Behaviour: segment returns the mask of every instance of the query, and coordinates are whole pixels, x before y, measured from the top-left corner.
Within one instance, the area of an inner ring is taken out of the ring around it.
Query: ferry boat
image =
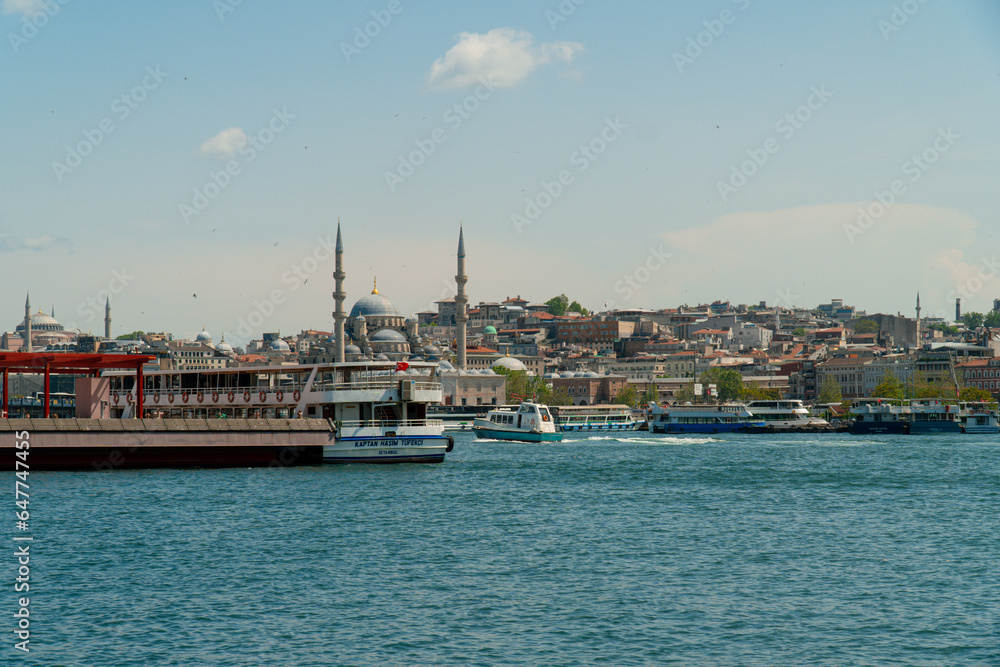
[[[561,406],[552,408],[557,430],[566,432],[579,431],[628,431],[637,430],[642,422],[634,417],[631,408],[627,405],[596,405],[592,406]]]
[[[997,434],[1000,430],[1000,424],[997,417],[997,403],[973,402],[971,403],[964,403],[960,405],[959,417],[963,432],[969,434]]]
[[[756,419],[763,420],[766,426],[786,428],[791,427],[824,427],[830,425],[826,420],[812,416],[801,400],[758,400],[747,403],[746,408]]]
[[[727,404],[716,406],[675,406],[663,408],[655,404],[649,404],[649,432],[654,433],[723,433],[743,431],[751,427],[761,427],[765,425],[764,421],[757,418],[741,404]]]
[[[962,433],[962,426],[959,416],[958,406],[936,400],[914,400],[909,407],[909,434],[919,434]]]
[[[905,434],[909,431],[908,410],[900,405],[894,405],[889,400],[877,399],[860,399],[850,410],[854,420],[851,426],[851,434]]]
[[[504,407],[489,411],[486,418],[476,418],[472,428],[477,438],[484,439],[509,440],[528,442],[550,442],[563,440],[562,434],[556,431],[555,422],[547,406],[525,400],[515,409]]]
[[[442,388],[436,377],[437,363],[377,361],[366,360],[357,362],[238,367],[221,369],[144,371],[142,375],[142,395],[139,399],[134,374],[110,373],[109,399],[112,417],[128,418],[141,409],[139,417],[280,419],[317,418],[326,420],[333,426],[330,441],[323,446],[322,461],[332,463],[442,462],[453,446],[453,439],[443,434],[443,420],[426,419],[427,406],[442,402]]]

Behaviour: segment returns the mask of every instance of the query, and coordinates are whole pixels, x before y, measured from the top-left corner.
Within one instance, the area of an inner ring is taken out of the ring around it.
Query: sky
[[[867,311],[912,314],[918,291],[924,315],[953,317],[957,296],[966,310],[987,311],[1000,295],[1000,113],[1000,5],[993,0],[694,1],[613,3],[602,0],[476,2],[185,0],[181,2],[2,0],[0,4],[0,194],[0,255],[4,276],[0,307],[10,331],[22,319],[25,296],[70,328],[102,333],[104,298],[112,299],[113,336],[141,329],[191,337],[203,327],[238,344],[265,331],[331,330],[333,245],[339,219],[345,245],[347,308],[377,286],[405,314],[435,309],[434,301],[453,295],[458,231],[464,227],[470,304],[518,296],[540,303],[561,293],[589,308],[660,308],[722,300],[810,308],[836,297]]]

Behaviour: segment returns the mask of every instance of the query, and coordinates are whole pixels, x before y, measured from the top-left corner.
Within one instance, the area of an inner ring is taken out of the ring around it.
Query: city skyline
[[[989,110],[997,108],[1000,10],[994,3],[846,2],[833,7],[743,0],[669,7],[644,2],[628,14],[608,3],[574,0],[475,7],[390,0],[353,7],[306,3],[291,11],[225,0],[189,8],[3,0],[3,83],[18,94],[0,99],[0,111],[8,121],[0,177],[7,186],[0,243],[9,276],[2,306],[14,326],[26,291],[67,325],[100,332],[105,294],[110,293],[116,328],[227,335],[280,292],[281,298],[257,331],[332,330],[333,252],[338,217],[343,224],[347,305],[370,293],[373,277],[405,316],[454,293],[455,238],[461,223],[466,231],[470,303],[516,295],[540,303],[563,292],[588,308],[658,308],[715,301],[811,307],[837,297],[870,312],[911,313],[919,290],[925,316],[953,317],[955,296],[963,296],[963,311],[987,311],[1000,293],[994,166],[1000,137]]]

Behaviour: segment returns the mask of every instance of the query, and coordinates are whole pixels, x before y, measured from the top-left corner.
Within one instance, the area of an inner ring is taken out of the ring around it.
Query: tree
[[[990,328],[1000,328],[1000,311],[993,310],[986,314],[984,317],[983,325]]]
[[[693,381],[684,385],[674,396],[674,401],[682,404],[689,403],[694,403],[696,398],[694,392]]]
[[[578,302],[574,300],[567,308],[566,311],[579,312],[582,316],[586,316],[590,313],[586,308],[582,307]]]
[[[753,382],[748,382],[744,384],[741,400],[747,401],[756,400],[778,400],[783,398],[780,388],[762,388],[759,383]]]
[[[961,389],[960,396],[961,401],[971,402],[975,401],[996,402],[992,394],[987,390],[976,387],[966,386]]]
[[[869,319],[865,319],[855,323],[854,332],[858,334],[878,333],[880,327],[876,321]]]
[[[800,327],[795,328],[793,331],[793,336],[799,337],[803,337],[807,334],[805,328],[800,326]]]
[[[731,369],[711,368],[702,375],[700,382],[707,388],[709,384],[715,384],[717,389],[717,402],[722,403],[736,399],[742,395],[743,389],[743,382],[741,374],[735,370]]]
[[[839,382],[835,379],[833,375],[827,374],[825,378],[816,401],[821,404],[836,403],[841,403],[843,398],[841,388]]]
[[[633,408],[637,407],[639,399],[639,395],[634,386],[635,385],[628,384],[618,391],[613,400],[613,404],[623,404]]]
[[[644,406],[650,403],[659,403],[659,393],[655,383],[650,382],[647,386],[640,398],[640,406]]]
[[[886,398],[890,399],[901,400],[905,398],[905,388],[901,380],[892,372],[886,372],[883,376],[882,381],[872,389],[872,396],[876,398]]]
[[[143,331],[135,331],[130,333],[117,336],[115,340],[138,340],[142,339],[145,334]]]
[[[985,319],[983,313],[973,312],[967,312],[962,315],[961,322],[969,329],[975,329],[983,325]]]
[[[548,311],[551,315],[558,316],[564,315],[569,306],[570,302],[568,297],[564,294],[552,298],[545,302],[546,306],[548,306]]]

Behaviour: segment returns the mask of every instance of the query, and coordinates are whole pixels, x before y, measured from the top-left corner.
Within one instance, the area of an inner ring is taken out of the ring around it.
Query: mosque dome
[[[406,337],[400,332],[390,329],[382,329],[371,336],[370,341],[376,342],[406,343],[407,341]]]
[[[227,354],[232,354],[234,351],[232,346],[225,342],[224,336],[222,340],[216,349],[219,353]]]
[[[410,323],[417,323],[419,322],[419,318],[415,315],[411,315],[405,319],[405,322]]]
[[[194,342],[203,343],[207,345],[211,345],[213,341],[212,335],[203,328],[203,329],[196,337]]]
[[[363,316],[390,316],[401,317],[401,314],[391,300],[379,293],[376,286],[370,294],[362,298],[355,303],[350,312],[350,318],[356,318]]]
[[[31,315],[31,327],[33,332],[50,331],[65,331],[64,327],[53,317],[40,311]],[[24,329],[23,319],[14,331],[20,332]]]
[[[270,348],[272,351],[279,352],[287,352],[291,350],[287,342],[279,338],[272,341]]]
[[[491,325],[485,327],[483,334],[497,334],[497,329]]]
[[[524,363],[517,359],[509,356],[505,356],[492,363],[490,367],[500,366],[509,370],[518,371],[527,371],[527,368]]]
[[[350,354],[354,354],[361,355],[362,351],[360,347],[353,345],[347,345],[344,349],[345,355]]]

